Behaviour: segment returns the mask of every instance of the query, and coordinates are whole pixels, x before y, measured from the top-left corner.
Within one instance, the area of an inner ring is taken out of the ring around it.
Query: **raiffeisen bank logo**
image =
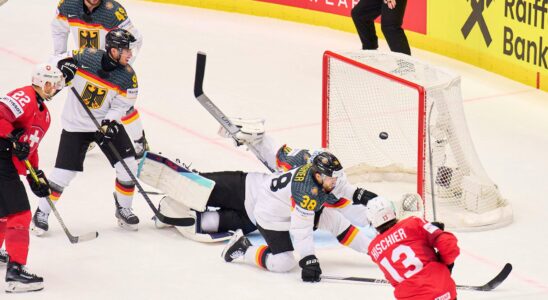
[[[491,44],[492,40],[490,33],[483,15],[484,10],[488,8],[493,1],[494,0],[466,0],[470,2],[472,11],[465,23],[461,29],[461,31],[465,39],[467,38],[473,28],[477,25],[480,30],[487,47]]]

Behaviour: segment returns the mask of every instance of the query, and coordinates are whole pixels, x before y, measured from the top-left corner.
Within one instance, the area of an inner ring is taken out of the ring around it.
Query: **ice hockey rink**
[[[145,37],[135,65],[140,85],[139,108],[151,148],[171,158],[177,158],[201,171],[230,170],[267,171],[250,153],[234,147],[231,142],[217,136],[217,123],[195,100],[193,93],[196,51],[204,51],[209,55],[204,88],[209,97],[230,116],[266,118],[267,132],[279,140],[296,147],[320,147],[321,125],[321,63],[324,50],[357,50],[360,46],[357,35],[324,28],[265,18],[186,7],[129,0],[122,0],[130,17]],[[133,206],[141,221],[138,232],[128,232],[116,226],[113,201],[114,171],[99,151],[95,150],[88,155],[84,172],[75,179],[59,201],[58,210],[74,235],[97,230],[101,235],[95,240],[79,244],[70,244],[54,216],[50,216],[50,231],[42,238],[32,237],[28,264],[30,271],[45,277],[45,289],[41,292],[16,295],[0,294],[0,299],[332,299],[392,299],[392,287],[372,284],[325,281],[316,284],[302,283],[298,268],[287,274],[277,274],[239,263],[227,264],[220,257],[224,244],[201,244],[185,239],[174,228],[157,230],[151,220],[152,212],[142,197],[137,194]],[[481,285],[488,281],[509,261],[515,268],[508,279],[493,292],[460,291],[458,299],[548,299],[548,200],[548,94],[464,63],[413,48],[413,55],[428,62],[451,69],[461,75],[465,112],[471,134],[480,158],[487,172],[513,206],[514,222],[507,227],[481,232],[456,233],[462,251],[452,272],[457,284]],[[0,8],[0,94],[28,84],[33,64],[47,60],[53,50],[49,26],[57,4],[56,0],[11,0]],[[324,274],[382,278],[382,274],[367,256],[344,248],[326,234],[317,233],[317,254]],[[49,105],[53,118],[52,125],[40,148],[42,168],[47,172],[53,168],[61,128],[60,115],[67,94],[63,90]],[[33,212],[38,200],[31,196]],[[160,196],[150,196],[156,204]],[[254,236],[251,241],[259,242],[261,238]],[[1,277],[6,266],[0,266]],[[381,49],[388,50],[383,40]],[[2,279],[0,289],[6,287]]]

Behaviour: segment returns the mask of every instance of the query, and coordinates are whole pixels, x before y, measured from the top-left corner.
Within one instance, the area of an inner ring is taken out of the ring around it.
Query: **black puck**
[[[380,139],[384,140],[388,138],[388,133],[387,133],[383,131],[384,132],[380,132],[379,137]]]

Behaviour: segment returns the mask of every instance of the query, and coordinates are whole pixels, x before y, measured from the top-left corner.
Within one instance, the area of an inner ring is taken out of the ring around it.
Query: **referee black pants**
[[[410,55],[411,53],[408,41],[402,26],[407,0],[397,0],[395,9],[390,9],[384,0],[360,0],[358,4],[352,9],[351,15],[362,43],[362,49],[367,50],[374,50],[378,48],[378,39],[374,24],[374,20],[381,15],[381,28],[391,51],[398,52]]]

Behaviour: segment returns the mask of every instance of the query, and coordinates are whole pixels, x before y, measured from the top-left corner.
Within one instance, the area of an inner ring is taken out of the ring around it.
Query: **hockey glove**
[[[12,131],[10,135],[10,139],[12,142],[12,154],[16,156],[19,160],[24,160],[28,158],[30,151],[30,147],[28,143],[21,138],[24,134],[25,130],[21,128],[16,128],[16,129]]]
[[[73,57],[69,57],[59,61],[56,66],[60,69],[64,76],[65,80],[65,85],[69,83],[74,77],[78,68],[76,62]]]
[[[103,146],[104,145],[109,143],[107,142],[112,142],[115,138],[119,131],[119,126],[120,126],[116,121],[110,120],[106,120],[106,119],[102,121],[101,126],[101,130],[96,132],[95,139],[95,140],[99,146]]]
[[[431,224],[437,227],[441,230],[443,231],[445,227],[444,223],[440,222],[431,222]]]
[[[320,276],[322,273],[318,259],[315,255],[308,255],[299,261],[299,265],[302,269],[301,277],[304,282],[318,282],[321,280]]]
[[[49,183],[43,171],[36,168],[35,172],[37,177],[38,177],[38,181],[35,181],[31,174],[27,174],[27,180],[31,189],[36,196],[41,198],[49,196],[51,194],[51,190],[49,184]]]
[[[353,195],[353,204],[360,204],[366,206],[369,200],[370,200],[378,196],[378,195],[374,193],[361,188],[357,188]]]

